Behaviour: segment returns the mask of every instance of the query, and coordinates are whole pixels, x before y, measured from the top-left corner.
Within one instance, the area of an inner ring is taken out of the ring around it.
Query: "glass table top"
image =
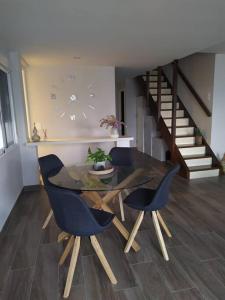
[[[81,166],[63,167],[55,176],[49,177],[49,182],[56,186],[72,190],[89,191],[104,191],[119,190],[133,188],[144,185],[149,182],[152,178],[150,168],[146,168],[142,165],[128,166],[114,166],[114,171],[106,175],[94,175],[89,173],[93,166],[87,165]]]

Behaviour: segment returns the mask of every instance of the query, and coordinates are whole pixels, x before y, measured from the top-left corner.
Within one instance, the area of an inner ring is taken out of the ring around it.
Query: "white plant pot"
[[[119,137],[119,133],[118,128],[111,127],[113,128],[110,129],[110,137],[113,138],[118,138]]]
[[[94,170],[100,170],[105,169],[106,163],[106,161],[104,161],[100,162],[94,163],[94,167],[93,165]]]

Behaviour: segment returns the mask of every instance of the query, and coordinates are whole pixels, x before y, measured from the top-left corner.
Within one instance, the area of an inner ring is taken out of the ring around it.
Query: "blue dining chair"
[[[134,148],[136,151],[136,148],[126,147],[115,147],[110,150],[109,154],[112,158],[112,162],[111,160],[112,165],[117,166],[132,166],[134,159]],[[118,195],[119,201],[120,210],[121,218],[122,221],[125,221],[125,216],[123,202],[122,194],[121,191]],[[129,193],[127,189],[123,189],[127,196]]]
[[[95,235],[102,232],[110,226],[114,217],[114,215],[106,211],[89,208],[86,203],[79,195],[74,193],[71,191],[51,186],[47,186],[46,189],[54,215],[57,224],[62,230],[70,235],[70,238],[64,251],[59,261],[59,265],[62,265],[72,249],[72,254],[63,297],[66,298],[69,296],[73,278],[80,247],[81,237],[88,236],[95,251],[100,261],[112,284],[116,284],[117,281]]]
[[[55,155],[54,154],[50,154],[39,158],[38,160],[40,168],[40,171],[44,186],[45,187],[49,185],[53,185],[49,182],[48,178],[57,174],[61,169],[64,165],[60,159]],[[50,210],[42,226],[42,229],[45,229],[48,225],[53,215],[53,211],[51,210]]]
[[[111,155],[112,159],[112,164],[115,165],[122,166],[120,165],[129,166],[133,164],[133,162],[134,149],[136,149],[137,148],[125,147],[115,147],[111,149],[109,153]]]
[[[39,158],[38,160],[39,162],[40,170],[44,186],[48,185],[52,185],[51,184],[48,179],[48,178],[57,174],[61,169],[64,165],[60,159],[59,158],[59,157],[53,154],[50,154]]]
[[[176,165],[169,170],[160,183],[157,189],[140,188],[131,193],[124,201],[126,205],[136,210],[140,211],[132,231],[130,235],[124,251],[126,253],[128,253],[135,238],[137,234],[139,228],[143,220],[145,212],[151,212],[154,226],[156,231],[157,237],[165,260],[168,261],[169,259],[167,251],[165,244],[160,227],[159,222],[162,227],[168,236],[168,237],[172,237],[172,236],[162,217],[159,212],[161,208],[165,207],[168,202],[169,198],[169,193],[172,180],[179,170],[181,166]]]

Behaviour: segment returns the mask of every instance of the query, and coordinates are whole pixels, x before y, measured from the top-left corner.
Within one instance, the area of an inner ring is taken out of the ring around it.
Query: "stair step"
[[[194,127],[184,126],[186,127],[176,127],[176,134],[177,138],[179,136],[193,136],[194,134]],[[169,130],[171,134],[171,132],[172,130],[170,126]]]
[[[161,110],[161,116],[164,118],[172,118],[172,110]],[[184,110],[176,110],[176,117],[184,117]]]
[[[158,74],[158,70],[152,70],[150,73],[150,75],[157,76]]]
[[[210,166],[211,168],[212,164],[212,157],[208,156],[209,157],[205,156],[207,157],[202,157],[190,158],[186,158],[185,161],[187,165],[189,168],[189,169],[193,167],[206,166]]]
[[[158,76],[156,75],[150,75],[150,81],[153,82],[158,81]],[[161,76],[161,81],[164,81],[164,76]]]
[[[195,179],[211,177],[215,177],[219,176],[219,172],[220,172],[219,168],[207,167],[209,168],[205,167],[204,168],[200,167],[201,168],[195,168],[191,170],[190,168],[190,173],[189,178],[191,179]]]
[[[189,124],[189,118],[176,118],[176,124],[177,128],[179,126],[188,126]],[[172,119],[170,118],[164,118],[165,124],[168,126],[166,127],[171,127],[172,125]]]
[[[161,102],[161,109],[166,110],[167,109],[171,110],[172,108],[172,102]],[[176,107],[177,107],[178,110],[179,108],[179,104],[178,102]]]
[[[190,136],[186,137],[176,137],[176,144],[177,146],[181,146],[181,147],[186,145],[190,146],[188,145],[195,145],[195,137],[193,136]]]
[[[171,89],[169,88],[161,88],[161,95],[171,95]],[[155,88],[150,88],[150,93],[153,95],[157,95],[157,89]]]
[[[157,88],[158,82],[150,82],[149,85],[150,88]],[[161,82],[161,88],[167,88],[167,82]]]
[[[206,151],[206,147],[204,146],[198,146],[195,145],[191,146],[179,146],[179,150],[184,159],[187,158],[193,158],[193,156],[197,157],[198,156],[205,156]]]
[[[161,102],[172,102],[172,95],[161,95]],[[157,102],[157,97],[158,96],[154,95],[152,97],[155,102]]]
[[[156,75],[152,75],[150,74],[149,78],[149,82],[157,82],[158,80],[158,76]],[[164,82],[165,80],[163,76],[161,76],[161,81]],[[143,75],[143,80],[146,81],[146,75]]]

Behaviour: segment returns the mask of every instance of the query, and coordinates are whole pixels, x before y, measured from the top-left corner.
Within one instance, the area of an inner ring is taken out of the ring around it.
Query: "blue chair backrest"
[[[116,165],[119,166],[123,165],[130,166],[133,164],[134,158],[134,148],[126,147],[115,147],[113,148],[112,148],[109,154],[112,156],[112,165]],[[135,149],[136,151],[136,148]]]
[[[49,180],[48,182],[48,177],[56,175],[64,165],[63,164],[61,160],[55,155],[54,154],[50,154],[39,158],[38,160],[39,162],[40,170],[43,180],[45,186],[50,184]]]
[[[153,201],[148,205],[149,210],[153,211],[158,210],[165,206],[167,203],[169,199],[169,193],[171,184],[174,177],[178,172],[180,168],[180,165],[177,164],[169,170],[160,183],[157,189],[156,189]]]
[[[83,199],[82,199],[76,194],[71,191],[59,188],[52,186],[47,186],[46,189],[50,202],[54,215],[57,224],[63,231],[79,236],[89,236],[101,231],[102,231],[102,228],[95,219],[89,208]]]

